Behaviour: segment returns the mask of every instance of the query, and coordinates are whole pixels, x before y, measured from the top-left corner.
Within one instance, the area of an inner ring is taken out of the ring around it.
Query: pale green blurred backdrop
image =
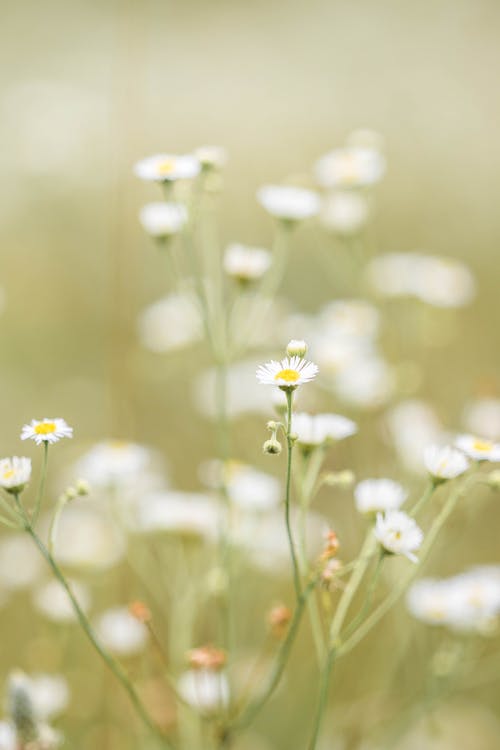
[[[193,486],[193,462],[209,454],[205,443],[211,428],[189,407],[190,393],[182,368],[208,365],[208,355],[163,360],[141,352],[136,333],[136,314],[166,290],[161,261],[137,222],[140,205],[156,197],[155,189],[134,179],[131,169],[136,159],[158,151],[184,152],[204,143],[223,145],[229,153],[223,201],[223,239],[269,245],[272,225],[253,197],[259,184],[307,172],[317,156],[342,143],[353,128],[370,127],[385,135],[389,169],[378,193],[375,231],[382,251],[421,250],[465,259],[477,276],[479,293],[471,309],[460,314],[461,338],[451,353],[435,354],[421,392],[434,398],[444,423],[458,428],[462,402],[474,394],[499,394],[498,280],[500,165],[500,88],[500,4],[494,0],[326,0],[279,2],[220,0],[200,2],[120,1],[3,2],[0,35],[0,284],[6,296],[0,320],[2,425],[0,447],[2,455],[21,451],[17,432],[31,417],[62,416],[75,427],[75,445],[61,446],[56,462],[93,440],[114,435],[152,444],[166,452],[178,485]],[[298,236],[285,281],[289,296],[304,310],[315,310],[332,295],[313,248]],[[498,547],[494,523],[464,553],[463,563],[491,561]],[[244,459],[260,461],[261,432],[254,445],[246,445]]]

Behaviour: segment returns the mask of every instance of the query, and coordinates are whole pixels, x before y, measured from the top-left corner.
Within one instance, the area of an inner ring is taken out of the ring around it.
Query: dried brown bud
[[[284,605],[277,605],[271,609],[268,615],[268,621],[272,634],[277,638],[282,638],[285,634],[293,614],[290,609]]]
[[[339,571],[342,567],[342,563],[338,560],[334,559],[330,559],[324,568],[321,573],[321,582],[324,587],[328,589],[335,587],[335,579]]]
[[[143,623],[149,623],[152,619],[152,615],[150,609],[141,601],[137,600],[129,604],[129,611],[132,616],[139,621]]]
[[[226,653],[222,650],[209,645],[208,645],[190,650],[187,654],[187,660],[190,666],[194,669],[203,669],[215,671],[218,671],[223,668],[226,663],[227,659]]]
[[[337,555],[339,548],[339,542],[337,534],[331,530],[327,532],[326,538],[326,542],[325,547],[321,555],[321,561],[325,562],[333,558]]]

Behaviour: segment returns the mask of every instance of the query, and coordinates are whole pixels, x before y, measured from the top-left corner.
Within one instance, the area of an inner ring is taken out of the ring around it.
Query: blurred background
[[[477,295],[472,305],[430,323],[431,329],[446,331],[413,357],[411,338],[404,340],[402,397],[428,400],[444,428],[464,429],[464,408],[476,397],[499,397],[498,276],[500,165],[498,69],[500,65],[500,5],[493,0],[378,1],[319,0],[266,3],[259,0],[104,2],[38,2],[4,3],[0,36],[0,170],[0,302],[2,423],[0,449],[3,456],[22,451],[18,438],[21,426],[33,417],[62,416],[75,428],[75,440],[53,451],[55,468],[60,470],[98,439],[117,438],[148,444],[165,457],[174,486],[195,492],[200,484],[193,466],[214,455],[212,424],[197,410],[191,381],[211,363],[203,345],[164,356],[144,350],[138,332],[139,313],[170,289],[162,261],[138,223],[140,205],[157,197],[156,188],[134,178],[131,167],[140,158],[154,152],[184,153],[209,142],[226,147],[229,156],[220,203],[221,241],[271,246],[272,224],[254,198],[259,185],[289,178],[309,186],[312,163],[358,128],[372,128],[383,136],[389,171],[377,191],[371,234],[379,252],[420,251],[464,260],[476,278]],[[31,613],[27,620],[21,591],[1,613],[5,647],[0,656],[1,675],[15,667],[68,671],[49,627]],[[379,409],[365,413],[323,394],[311,406],[345,413],[360,421],[365,433],[335,461],[337,469],[348,465],[364,476],[384,473],[420,486],[396,461],[385,423]],[[291,308],[311,315],[332,299],[354,294],[322,270],[322,257],[306,228],[295,234],[283,286]],[[454,524],[447,551],[433,562],[440,573],[452,574],[473,563],[498,563],[498,508],[485,492],[476,508]],[[486,681],[446,708],[450,727],[460,714],[460,748],[492,750],[500,746],[497,685]],[[383,665],[383,657],[362,649],[349,666],[342,665],[343,700],[355,712]],[[290,716],[286,693],[276,703],[279,720],[268,711],[253,750],[289,747],[291,737],[307,735],[307,722]],[[233,446],[234,456],[279,475],[282,468],[261,457],[265,415],[240,418]],[[74,697],[69,715],[71,728],[94,715],[92,674],[81,673],[81,657],[71,656],[82,698]],[[121,740],[108,728],[84,730],[79,747],[115,748]],[[338,522],[347,539],[347,558],[355,548],[354,516],[343,508]],[[123,571],[97,583],[103,602],[123,584]],[[305,679],[292,703],[309,713],[314,698]],[[359,748],[365,737],[347,727],[338,748]],[[304,640],[295,665],[315,682]],[[251,588],[263,606],[275,596],[274,582],[263,595],[259,579]],[[399,313],[388,307],[388,334]],[[50,491],[55,494],[61,483],[55,471]],[[463,526],[468,524],[472,540],[464,545]],[[67,636],[76,649],[80,634]],[[321,510],[333,515],[326,499]],[[407,665],[418,674],[418,660]]]

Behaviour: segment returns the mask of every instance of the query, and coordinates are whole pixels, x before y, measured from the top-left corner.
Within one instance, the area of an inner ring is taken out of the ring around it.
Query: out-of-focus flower
[[[338,441],[349,437],[357,432],[357,426],[353,421],[343,416],[335,414],[324,414],[312,415],[305,413],[296,413],[293,417],[293,431],[297,436],[297,442],[305,448],[312,448],[330,442]]]
[[[382,178],[385,172],[385,159],[380,152],[372,148],[350,146],[345,148],[336,149],[326,154],[317,161],[314,168],[316,180],[321,187],[330,188],[336,187],[343,188],[358,188],[374,184]]]
[[[153,455],[151,450],[145,446],[131,442],[119,440],[108,440],[96,444],[75,463],[75,472],[85,477],[93,488],[107,488],[128,485],[131,481],[138,480],[150,471]]]
[[[186,208],[182,203],[168,202],[154,202],[145,205],[141,210],[139,216],[141,225],[147,233],[154,237],[161,238],[165,238],[173,235],[179,232],[184,226],[188,219],[188,213]]]
[[[140,178],[147,181],[166,182],[171,182],[183,179],[190,179],[195,177],[199,174],[201,167],[199,160],[192,154],[183,155],[157,154],[141,160],[135,164],[134,171],[135,175]]]
[[[143,650],[148,640],[148,630],[144,623],[140,622],[129,612],[127,608],[115,608],[106,611],[99,616],[96,620],[95,625],[96,632],[100,641],[109,651],[122,656],[129,656],[137,654]]]
[[[340,399],[358,408],[365,409],[373,409],[384,405],[392,395],[395,385],[395,377],[394,372],[390,365],[378,355],[367,353],[358,357],[347,367],[336,374],[332,387]]]
[[[386,415],[387,426],[396,451],[404,465],[408,470],[423,476],[427,471],[424,459],[425,450],[428,445],[440,443],[443,435],[443,429],[433,408],[424,401],[416,399],[411,399],[400,402],[390,409]]]
[[[323,201],[320,217],[321,224],[327,229],[342,235],[349,235],[358,232],[365,224],[368,218],[369,210],[367,201],[364,195],[354,191],[349,191],[345,190],[331,193],[326,195]]]
[[[197,537],[210,540],[217,538],[219,523],[219,512],[215,503],[208,496],[192,493],[167,491],[147,494],[141,497],[136,504],[136,514],[131,531],[142,533],[166,532],[180,535]]]
[[[358,483],[354,490],[355,504],[358,511],[365,514],[371,514],[399,509],[405,501],[408,495],[407,491],[398,483],[391,479],[385,478],[367,479]]]
[[[70,600],[66,591],[60,583],[54,579],[33,589],[33,602],[36,609],[48,619],[54,622],[65,623],[76,621],[77,618]],[[83,584],[70,579],[69,584],[71,589],[81,608],[85,613],[90,609],[90,594],[88,588]]]
[[[44,674],[29,675],[28,687],[35,713],[38,719],[42,721],[48,720],[56,716],[65,710],[68,706],[70,695],[68,685],[66,680],[62,675]]]
[[[267,272],[271,265],[271,255],[268,250],[261,248],[251,247],[236,243],[233,243],[227,247],[224,255],[223,266],[227,275],[235,279],[241,283],[247,283],[257,281]]]
[[[386,552],[407,557],[412,562],[417,563],[418,559],[414,553],[420,546],[423,540],[423,533],[415,520],[402,511],[396,510],[389,510],[384,514],[378,513],[376,523],[374,529],[375,536]]]
[[[458,477],[467,471],[469,467],[469,462],[462,452],[450,446],[443,447],[436,445],[430,445],[425,449],[424,458],[426,467],[430,475],[435,482],[441,482]]]
[[[0,540],[0,584],[8,590],[13,590],[26,588],[34,584],[39,578],[43,570],[41,558],[28,536],[24,534],[10,534]]]
[[[54,551],[55,558],[63,565],[84,570],[101,570],[109,568],[118,563],[124,555],[126,543],[122,532],[115,522],[111,521],[105,513],[93,507],[84,507],[72,504],[66,507],[59,518],[58,527],[58,532],[55,538]]]
[[[0,460],[0,486],[12,493],[17,493],[21,492],[29,481],[31,476],[31,459],[24,457],[19,457],[15,456],[10,458],[5,458]]]
[[[319,195],[313,191],[307,189],[290,186],[266,185],[257,190],[257,199],[266,211],[276,218],[287,221],[292,222],[308,219],[318,214],[321,206]]]
[[[464,434],[457,437],[455,444],[458,448],[470,458],[477,461],[500,462],[500,443],[495,443],[491,441],[480,438],[473,435]]]
[[[22,429],[21,436],[22,440],[30,439],[34,440],[37,446],[45,442],[51,444],[58,442],[62,438],[71,438],[73,435],[73,428],[67,425],[64,419],[58,418],[53,419],[45,418],[42,420],[32,420],[29,425],[24,425]]]
[[[227,161],[227,152],[225,148],[220,146],[202,146],[195,149],[194,154],[204,169],[213,169],[215,168],[220,169],[226,165]]]
[[[198,311],[191,297],[186,294],[177,293],[168,295],[149,306],[141,313],[138,323],[139,336],[142,344],[147,349],[156,353],[161,353],[178,349],[190,345],[201,337],[201,323]]]
[[[466,427],[471,433],[481,435],[485,438],[493,441],[500,440],[500,398],[479,398],[466,405],[463,417],[464,423]]]
[[[428,304],[438,307],[448,308],[461,307],[467,304],[473,299],[475,292],[475,281],[469,269],[462,263],[454,259],[416,253],[391,253],[379,256],[371,261],[367,269],[368,279],[377,292],[388,297],[413,296]]]
[[[201,669],[187,671],[180,676],[178,683],[178,690],[183,699],[193,708],[203,713],[214,713],[219,711],[228,706],[229,700],[229,685],[226,677],[223,672]]]
[[[260,383],[267,385],[272,385],[291,390],[314,379],[318,372],[318,367],[313,363],[305,360],[299,357],[287,357],[279,362],[273,360],[261,366],[257,369],[257,378]]]
[[[500,566],[482,566],[470,570],[456,576],[444,579],[423,579],[412,585],[407,596],[407,606],[413,616],[427,624],[447,626],[454,631],[488,633],[491,625],[500,615]]]
[[[10,722],[4,721],[0,721],[0,750],[18,750],[18,745],[16,732],[14,726]]]
[[[267,511],[276,507],[281,499],[281,484],[279,480],[270,475],[243,464],[231,464],[226,474],[226,488],[230,499],[233,504],[245,511]]]

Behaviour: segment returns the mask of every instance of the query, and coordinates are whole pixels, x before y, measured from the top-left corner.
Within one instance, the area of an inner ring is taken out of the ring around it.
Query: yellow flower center
[[[13,469],[9,469],[11,470],[6,470],[3,474],[3,478],[7,480],[13,477],[15,473]]]
[[[56,432],[56,424],[53,422],[44,422],[37,424],[34,428],[34,432],[39,435],[47,435]]]
[[[159,175],[165,176],[171,174],[175,169],[176,164],[174,159],[167,159],[158,164],[157,168]]]
[[[478,439],[476,439],[473,444],[473,449],[477,451],[481,451],[486,452],[490,451],[493,447],[493,445],[491,442]]]
[[[293,383],[297,382],[300,376],[296,370],[288,369],[284,369],[280,371],[275,375],[275,381],[283,380],[289,383]]]

